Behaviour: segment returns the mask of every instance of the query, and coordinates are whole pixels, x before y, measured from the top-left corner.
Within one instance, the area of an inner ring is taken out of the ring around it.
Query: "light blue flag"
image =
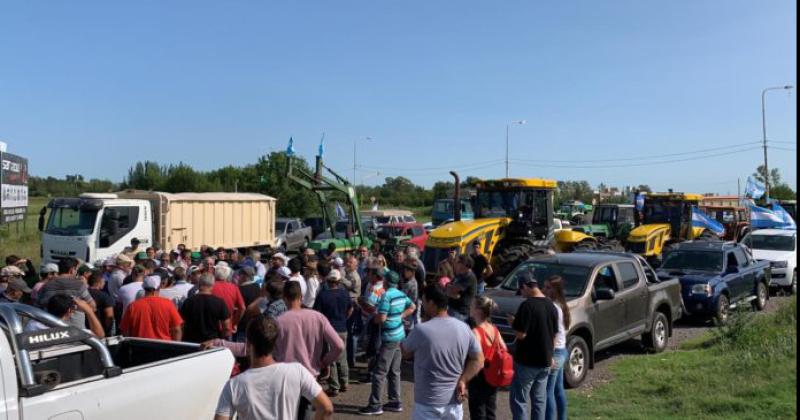
[[[776,215],[782,219],[783,224],[782,229],[792,229],[796,230],[797,228],[796,224],[794,220],[790,214],[777,202],[772,202],[772,210]]]
[[[720,223],[707,215],[698,208],[696,207],[692,207],[692,226],[697,227],[705,228],[709,230],[719,236],[724,235],[725,231],[725,227]]]
[[[641,211],[644,209],[645,201],[645,196],[643,193],[639,193],[636,197],[635,200],[635,204],[636,210]]]
[[[766,192],[764,186],[760,185],[751,175],[747,180],[745,191],[745,196],[747,196],[757,200],[763,196]]]
[[[318,150],[318,155],[321,159],[323,157],[324,153],[324,137],[323,137],[320,142]]]
[[[778,212],[765,208],[757,206],[752,200],[743,201],[750,213],[751,223],[752,229],[796,229],[796,226],[794,222],[787,213],[788,221],[784,219],[784,216]],[[781,207],[774,202],[773,206]],[[783,208],[779,210],[785,212]]]
[[[287,155],[290,156],[294,156],[295,153],[293,145],[293,139],[291,136],[290,138],[286,152]]]
[[[335,208],[336,214],[339,219],[347,219],[347,214],[343,207],[342,207],[340,203],[337,202]]]

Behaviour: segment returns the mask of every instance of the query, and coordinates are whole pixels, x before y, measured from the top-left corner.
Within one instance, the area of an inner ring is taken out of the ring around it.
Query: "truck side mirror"
[[[615,291],[609,288],[603,287],[595,290],[595,300],[599,301],[604,300],[613,300],[615,297]]]
[[[43,233],[45,226],[45,216],[47,211],[47,207],[43,207],[40,211],[39,213],[38,224],[38,230]]]

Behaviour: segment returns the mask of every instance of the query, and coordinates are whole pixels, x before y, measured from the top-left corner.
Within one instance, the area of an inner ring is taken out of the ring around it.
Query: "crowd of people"
[[[333,412],[332,398],[348,391],[357,359],[368,364],[361,380],[372,384],[370,396],[358,413],[374,416],[389,412],[402,412],[401,370],[404,359],[413,359],[414,385],[413,419],[461,419],[465,402],[473,419],[496,419],[498,387],[509,386],[509,405],[514,419],[566,419],[563,367],[567,356],[565,334],[570,322],[561,278],[529,279],[520,284],[520,293],[527,298],[508,320],[517,337],[512,371],[505,374],[494,368],[512,360],[498,328],[491,322],[496,306],[482,291],[493,273],[477,241],[466,255],[451,252],[434,273],[427,273],[416,248],[396,249],[386,255],[380,246],[339,253],[334,246],[319,252],[307,248],[292,258],[278,252],[264,257],[257,251],[203,247],[194,252],[182,246],[170,251],[142,247],[135,238],[123,253],[91,265],[69,257],[36,269],[30,260],[10,255],[0,273],[0,302],[21,302],[38,306],[71,326],[85,329],[99,337],[117,335],[198,343],[203,347],[226,347],[238,358],[232,376],[219,397],[216,419],[329,418]],[[33,320],[24,327],[27,331],[49,328]]]

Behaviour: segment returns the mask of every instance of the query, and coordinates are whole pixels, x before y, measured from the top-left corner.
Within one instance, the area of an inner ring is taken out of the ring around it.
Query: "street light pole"
[[[505,168],[505,177],[508,178],[509,176],[509,135],[510,125],[513,124],[523,125],[527,122],[524,120],[520,120],[516,121],[512,121],[511,123],[507,123],[506,128],[506,145]]]
[[[761,98],[762,118],[763,149],[764,155],[765,181],[765,196],[767,201],[769,201],[771,187],[770,184],[770,173],[768,163],[768,144],[766,126],[765,100],[767,91],[776,90],[788,90],[794,87],[790,85],[783,86],[779,86],[769,87],[762,90]]]

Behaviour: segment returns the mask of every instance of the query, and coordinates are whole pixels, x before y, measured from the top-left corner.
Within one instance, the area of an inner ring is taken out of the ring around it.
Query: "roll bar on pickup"
[[[61,320],[38,308],[23,304],[15,303],[0,304],[0,320],[7,326],[9,333],[9,340],[11,344],[20,378],[20,395],[30,397],[42,394],[48,389],[45,385],[35,383],[34,371],[30,356],[30,351],[51,346],[76,343],[83,343],[96,351],[100,358],[103,374],[106,378],[118,376],[123,372],[120,367],[116,366],[108,349],[101,340],[81,330],[68,325]],[[44,324],[50,328],[34,332],[24,332],[21,315]]]

